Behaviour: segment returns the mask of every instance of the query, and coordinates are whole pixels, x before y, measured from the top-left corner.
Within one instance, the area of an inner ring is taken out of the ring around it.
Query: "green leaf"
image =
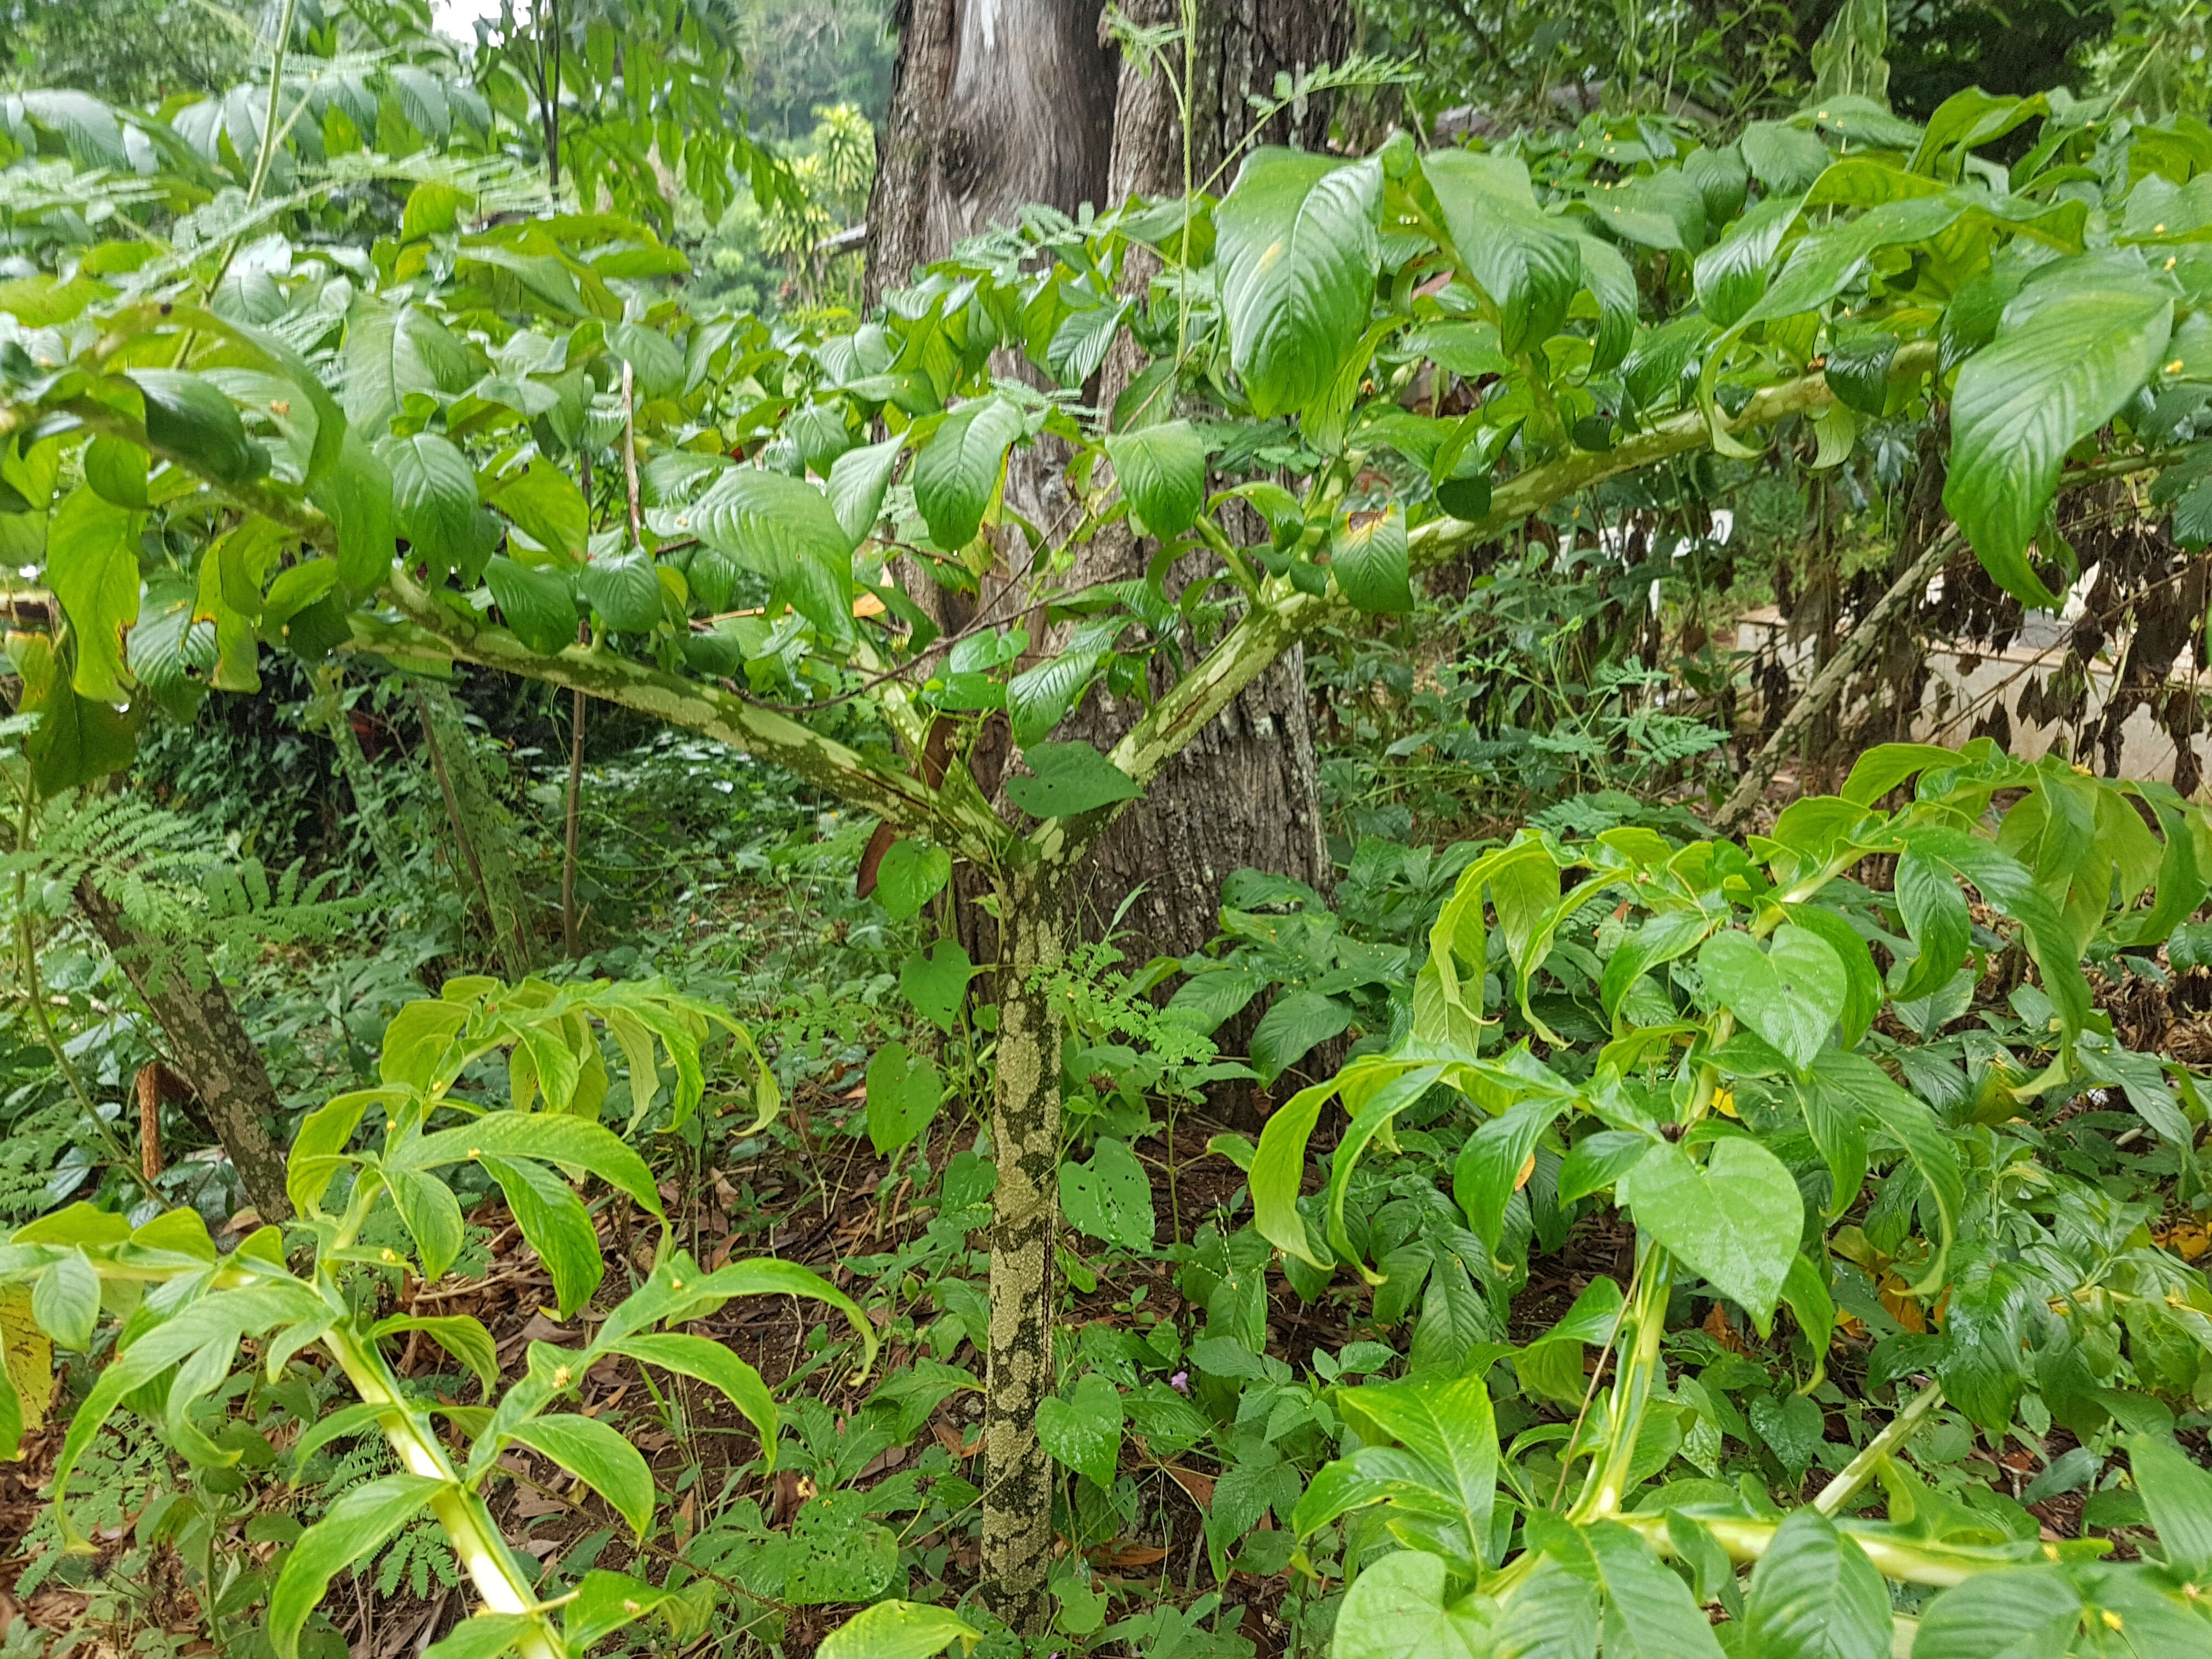
[[[1264,1082],[1271,1082],[1318,1044],[1340,1035],[1352,1023],[1352,1011],[1346,1004],[1315,991],[1300,989],[1279,992],[1255,1027],[1249,1042],[1249,1058]]]
[[[1850,984],[1844,963],[1827,940],[1803,927],[1786,923],[1774,930],[1771,951],[1762,951],[1748,933],[1733,929],[1713,934],[1700,951],[1698,963],[1708,993],[1802,1071],[1825,1045],[1835,1027]]]
[[[582,1656],[599,1641],[671,1601],[679,1591],[657,1588],[626,1574],[605,1570],[595,1570],[585,1574],[563,1611],[562,1634],[570,1654]]]
[[[1498,1605],[1489,1597],[1471,1594],[1454,1602],[1447,1598],[1447,1568],[1443,1559],[1422,1550],[1398,1550],[1373,1563],[1353,1581],[1337,1611],[1329,1650],[1335,1659],[1495,1659],[1502,1636]]]
[[[1915,1659],[2051,1659],[2074,1651],[2071,1642],[2086,1607],[2081,1595],[2062,1568],[2037,1565],[1977,1575],[1936,1597],[1922,1613],[1911,1650]]]
[[[588,1212],[570,1184],[552,1170],[532,1158],[512,1159],[486,1155],[477,1160],[501,1187],[526,1241],[535,1249],[553,1279],[558,1316],[564,1320],[588,1300],[605,1276],[605,1259]]]
[[[396,1156],[408,1168],[430,1169],[485,1155],[532,1158],[585,1168],[627,1193],[656,1218],[663,1217],[662,1203],[650,1173],[641,1158],[616,1134],[599,1124],[562,1113],[492,1113],[465,1127],[431,1134],[406,1144],[386,1162],[388,1170]]]
[[[1887,1659],[1891,1650],[1893,1621],[1887,1588],[1863,1550],[1816,1510],[1799,1508],[1784,1519],[1753,1572],[1747,1610],[1748,1632],[1760,1659]]]
[[[1700,309],[1713,324],[1723,329],[1733,325],[1758,302],[1767,287],[1768,273],[1785,237],[1802,209],[1800,197],[1790,196],[1765,199],[1741,217],[1722,241],[1698,256],[1694,265],[1695,290]]]
[[[842,1313],[864,1346],[864,1373],[872,1364],[877,1344],[875,1327],[854,1301],[811,1270],[793,1263],[763,1258],[726,1265],[684,1288],[683,1296],[719,1305],[721,1301],[740,1295],[782,1295],[818,1300]],[[703,1313],[686,1316],[703,1317]]]
[[[1751,1315],[1764,1334],[1798,1249],[1804,1223],[1804,1201],[1788,1169],[1766,1148],[1747,1138],[1732,1135],[1713,1143],[1709,1163],[1701,1169],[1679,1146],[1664,1143],[1653,1146],[1619,1183],[1620,1200],[1632,1209],[1638,1226]]]
[[[356,300],[349,313],[344,351],[346,369],[343,409],[349,426],[370,442],[384,435],[410,392],[459,392],[474,379],[466,346],[431,314],[410,304],[393,308],[364,295]]]
[[[1076,816],[1118,801],[1135,799],[1142,793],[1141,787],[1092,746],[1082,742],[1040,743],[1024,748],[1022,757],[1035,775],[1008,779],[1005,791],[1014,805],[1035,817],[1046,819]]]
[[[1483,1123],[1465,1143],[1455,1164],[1452,1191],[1473,1231],[1493,1254],[1498,1249],[1505,1210],[1540,1136],[1564,1109],[1558,1101],[1533,1098],[1518,1102],[1501,1115]]]
[[[498,554],[490,560],[484,571],[484,580],[499,609],[504,625],[533,652],[550,656],[577,642],[578,612],[573,574],[562,569],[530,567]]]
[[[1228,327],[1232,363],[1259,416],[1302,410],[1325,394],[1367,325],[1372,308],[1379,245],[1378,222],[1382,182],[1380,165],[1373,160],[1347,164],[1325,155],[1263,146],[1245,159],[1232,190],[1214,211],[1223,313]]]
[[[514,1439],[540,1452],[599,1492],[631,1527],[634,1534],[641,1537],[651,1520],[654,1490],[651,1471],[641,1454],[612,1425],[574,1413],[558,1413],[532,1419],[514,1425],[509,1431]]]
[[[2200,1583],[2212,1570],[2212,1474],[2183,1454],[2170,1439],[2137,1434],[2129,1441],[2130,1467],[2168,1563]]]
[[[1206,502],[1206,453],[1204,441],[1188,421],[1175,420],[1107,437],[1106,446],[1118,483],[1143,532],[1164,542],[1181,535],[1195,522]]]
[[[47,536],[46,576],[69,620],[76,647],[73,689],[79,696],[100,702],[121,702],[127,697],[131,678],[124,661],[124,638],[139,615],[141,587],[137,543],[141,515],[81,487],[65,497],[52,516]]]
[[[976,539],[985,514],[999,488],[1008,448],[1022,434],[1024,422],[1020,410],[1007,399],[995,396],[969,402],[943,418],[918,453],[910,475],[917,507],[939,548],[956,552]]]
[[[902,963],[899,976],[901,991],[914,1006],[948,1034],[955,1029],[967,987],[977,972],[963,946],[955,939],[937,940],[925,955],[910,956]]]
[[[99,1274],[81,1249],[55,1261],[33,1284],[31,1298],[32,1319],[58,1346],[81,1352],[90,1350],[100,1301]]]
[[[470,1316],[398,1316],[378,1322],[369,1332],[373,1339],[419,1331],[428,1336],[470,1370],[479,1380],[487,1401],[498,1390],[500,1369],[496,1346],[483,1322]]]
[[[341,580],[351,590],[363,592],[374,590],[389,576],[396,554],[392,505],[393,486],[389,470],[358,433],[349,427],[343,432],[334,463],[310,492],[310,499],[331,518],[338,535]]]
[[[463,453],[445,439],[426,432],[404,437],[387,437],[376,444],[376,453],[390,471],[398,532],[409,541],[414,556],[428,563],[434,585],[442,585],[447,571],[469,569],[476,563],[477,494],[475,473]]]
[[[780,1417],[774,1398],[757,1370],[720,1342],[705,1337],[673,1333],[631,1336],[611,1351],[705,1382],[719,1390],[754,1425],[760,1439],[766,1468],[773,1470]]]
[[[1393,1439],[1422,1462],[1461,1519],[1468,1559],[1486,1561],[1489,1557],[1498,1458],[1495,1424],[1486,1389],[1476,1376],[1461,1376],[1373,1383],[1341,1391],[1335,1398],[1340,1409],[1370,1444]]]
[[[1525,166],[1516,160],[1455,149],[1432,153],[1424,160],[1423,168],[1441,207],[1457,269],[1497,307],[1502,349],[1516,355],[1540,346],[1559,330],[1583,278],[1583,238],[1537,209]]]
[[[1713,921],[1701,910],[1687,908],[1660,912],[1650,917],[1619,944],[1606,962],[1600,983],[1601,1003],[1608,1018],[1617,1018],[1620,1005],[1638,980],[1652,969],[1679,958],[1702,940]]]
[[[1006,701],[1015,742],[1025,750],[1043,741],[1068,715],[1109,658],[1114,635],[1110,628],[1088,625],[1074,633],[1059,654],[1010,678],[1006,686]]]
[[[1069,1160],[1060,1164],[1057,1176],[1061,1212],[1067,1223],[1087,1236],[1135,1250],[1148,1250],[1153,1243],[1157,1224],[1150,1180],[1133,1152],[1121,1139],[1101,1135],[1087,1164]]]
[[[329,1504],[323,1518],[304,1532],[292,1547],[270,1594],[266,1632],[279,1659],[296,1659],[299,1634],[336,1574],[373,1554],[449,1482],[409,1474],[393,1474],[348,1490]]]
[[[243,484],[258,477],[268,471],[268,454],[248,437],[236,408],[223,391],[199,375],[178,370],[138,369],[131,377],[144,398],[146,435],[153,448],[221,484]]]
[[[943,1085],[934,1064],[927,1056],[912,1055],[902,1042],[894,1041],[879,1048],[869,1063],[866,1077],[866,1123],[872,1144],[879,1156],[887,1156],[908,1145],[926,1132],[942,1104]]]
[[[132,442],[110,434],[96,435],[85,448],[82,459],[85,483],[103,499],[119,507],[144,512],[149,505],[147,495],[148,453]],[[28,503],[9,510],[27,511]]]
[[[538,547],[577,562],[585,558],[589,536],[589,513],[577,483],[542,457],[501,480],[489,492],[489,500]]]
[[[1601,1522],[1580,1529],[1605,1595],[1602,1645],[1607,1659],[1721,1659],[1722,1651],[1710,1626],[1683,1580],[1661,1561],[1638,1535],[1616,1522]]]
[[[1329,547],[1331,569],[1346,599],[1365,614],[1404,614],[1413,609],[1409,573],[1410,544],[1402,508],[1395,504],[1382,511],[1354,511],[1338,520],[1332,528]]]
[[[664,621],[663,588],[653,558],[641,549],[633,546],[612,554],[602,554],[591,557],[577,574],[577,586],[582,597],[610,630],[626,633],[650,633]]]
[[[817,1650],[817,1659],[930,1659],[957,1639],[963,1644],[963,1652],[981,1638],[982,1632],[944,1607],[893,1599],[876,1603],[854,1616],[824,1638]]]
[[[1118,1391],[1107,1376],[1091,1370],[1079,1379],[1070,1399],[1048,1396],[1037,1404],[1036,1430],[1040,1443],[1055,1461],[1084,1474],[1103,1489],[1111,1490],[1118,1467],[1123,1423],[1123,1409]]]
[[[1785,123],[1774,121],[1753,121],[1747,124],[1738,143],[1752,176],[1771,192],[1786,195],[1806,191],[1826,170],[1832,157],[1817,134]]]
[[[850,449],[839,455],[830,467],[827,481],[826,497],[850,544],[855,547],[874,529],[881,515],[884,499],[906,441],[903,433],[874,445]]]
[[[686,374],[683,352],[664,333],[641,324],[624,321],[609,324],[605,333],[608,349],[631,367],[635,395],[640,398],[662,398],[676,395],[683,390]]]
[[[416,1242],[425,1280],[436,1281],[449,1268],[465,1243],[465,1226],[459,1201],[443,1181],[414,1170],[387,1168],[385,1177],[402,1219]]]
[[[701,498],[678,515],[677,523],[769,580],[775,603],[788,605],[833,641],[851,638],[852,554],[856,540],[821,491],[805,482],[758,467],[734,467],[720,477]]]
[[[888,848],[878,864],[875,895],[893,920],[904,921],[915,915],[945,887],[951,874],[951,857],[945,848],[902,837]]]
[[[2116,257],[2068,262],[2060,275],[2027,288],[2007,308],[1996,339],[1960,367],[1951,408],[1952,454],[1943,500],[1986,569],[2012,596],[2033,607],[2058,603],[2028,564],[2025,552],[2051,501],[2066,453],[2116,414],[2158,367],[2171,330],[2173,298],[2135,263]]]
[[[516,1644],[524,1633],[540,1623],[533,1615],[493,1613],[481,1607],[471,1616],[459,1621],[447,1636],[426,1649],[421,1659],[496,1659]]]
[[[1919,950],[1893,994],[1900,1002],[1926,996],[1948,983],[1963,963],[1971,941],[1971,916],[1966,898],[1950,873],[1909,849],[1899,857],[1892,885],[1905,926]]]

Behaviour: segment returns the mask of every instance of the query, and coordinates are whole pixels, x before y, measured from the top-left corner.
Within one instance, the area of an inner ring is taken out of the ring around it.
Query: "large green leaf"
[[[1471,1559],[1484,1560],[1489,1554],[1498,1461],[1496,1431],[1488,1392],[1477,1376],[1461,1376],[1373,1383],[1343,1391],[1336,1397],[1340,1409],[1370,1444],[1388,1437],[1419,1459],[1432,1476],[1437,1491],[1449,1499],[1462,1522],[1467,1553]]]
[[[1538,346],[1557,331],[1582,281],[1584,240],[1536,209],[1524,165],[1515,160],[1453,149],[1430,155],[1423,166],[1441,208],[1457,267],[1492,301],[1498,313],[1502,349],[1510,355]]]
[[[1832,945],[1814,932],[1793,923],[1776,928],[1770,950],[1762,950],[1747,933],[1729,929],[1712,935],[1700,951],[1698,961],[1708,993],[1802,1070],[1810,1065],[1836,1027],[1849,987],[1847,969]]]
[[[1449,1598],[1445,1561],[1423,1550],[1401,1550],[1382,1557],[1361,1572],[1346,1593],[1336,1614],[1329,1650],[1338,1659],[1495,1659],[1502,1633],[1498,1605],[1489,1598],[1474,1594],[1455,1601]]]
[[[1347,164],[1327,155],[1266,147],[1246,159],[1231,192],[1215,211],[1223,308],[1234,366],[1258,416],[1301,410],[1324,394],[1367,325],[1374,297],[1382,173],[1374,160]]]
[[[775,595],[835,641],[851,638],[852,550],[857,541],[821,491],[805,481],[757,467],[738,467],[722,474],[699,500],[678,515],[678,524],[771,581]]]
[[[2074,446],[2110,420],[2156,369],[2170,335],[2172,295],[2153,282],[2133,255],[2067,262],[2057,275],[2025,289],[2007,308],[1996,340],[1960,367],[1951,409],[1952,455],[1943,500],[1984,565],[2006,591],[2029,605],[2054,605],[2058,602],[2028,564],[2026,552],[2050,504],[2065,456]]]
[[[578,615],[574,574],[567,570],[526,566],[501,555],[494,557],[487,566],[483,576],[507,627],[532,650],[550,656],[576,642]]]
[[[1762,1146],[1747,1137],[1730,1135],[1714,1143],[1708,1164],[1700,1168],[1676,1145],[1656,1145],[1620,1180],[1618,1189],[1622,1202],[1632,1209],[1638,1226],[1751,1315],[1763,1333],[1767,1328],[1797,1251],[1805,1221],[1803,1199],[1788,1168]]]
[[[2129,1442],[2131,1470],[2148,1508],[2166,1559],[2173,1566],[2200,1582],[2212,1571],[2212,1474],[2183,1454],[2171,1440],[2139,1434]]]
[[[1254,1030],[1249,1043],[1249,1058],[1265,1080],[1271,1081],[1319,1044],[1342,1033],[1351,1024],[1352,1011],[1343,1001],[1311,990],[1291,989],[1279,994]]]
[[[1088,1163],[1066,1160],[1060,1164],[1057,1176],[1061,1212],[1067,1223],[1087,1236],[1136,1250],[1148,1250],[1153,1244],[1157,1224],[1150,1179],[1133,1152],[1121,1139],[1102,1135]]]
[[[177,370],[139,369],[131,375],[144,398],[146,434],[152,447],[222,484],[243,484],[268,471],[267,452],[248,437],[236,407],[222,390],[200,375]]]
[[[398,532],[410,542],[413,557],[428,564],[434,583],[441,586],[447,571],[469,569],[476,562],[477,493],[475,472],[464,454],[447,440],[431,434],[419,433],[405,437],[389,437],[376,444],[377,453],[390,471]]]
[[[578,591],[609,629],[628,633],[648,633],[659,626],[664,618],[664,590],[653,558],[641,549],[632,546],[613,553],[602,553],[589,559],[577,574]]]
[[[918,453],[910,475],[917,507],[929,528],[931,538],[940,548],[957,551],[974,541],[999,484],[1008,448],[1020,435],[1024,423],[1019,410],[1007,399],[994,396],[969,402],[949,414],[939,423]]]
[[[881,1047],[872,1059],[866,1073],[866,1123],[871,1140],[878,1156],[887,1156],[911,1143],[926,1131],[943,1103],[943,1085],[933,1061],[927,1055],[913,1055],[903,1043],[894,1041]]]
[[[586,553],[590,534],[589,513],[579,486],[550,461],[540,458],[501,480],[489,492],[489,499],[537,547],[580,562]]]
[[[75,646],[74,689],[80,696],[103,702],[121,702],[131,680],[124,661],[124,638],[139,616],[140,585],[137,540],[142,514],[115,504],[88,488],[81,487],[66,496],[52,516],[47,540],[47,576],[69,621]]]
[[[1011,778],[1005,786],[1010,800],[1039,819],[1075,816],[1118,801],[1137,798],[1141,787],[1091,745],[1079,742],[1035,744],[1023,750],[1023,759],[1035,775]]]
[[[371,441],[382,436],[410,392],[459,392],[474,378],[466,346],[430,313],[411,304],[393,307],[363,295],[349,313],[344,355],[346,374],[343,407],[349,425]]]
[[[1764,1659],[1886,1659],[1891,1650],[1893,1621],[1887,1589],[1864,1551],[1817,1510],[1796,1509],[1784,1522],[1753,1573],[1746,1616],[1755,1651]]]
[[[865,1609],[825,1637],[817,1651],[817,1659],[931,1659],[957,1639],[963,1643],[964,1651],[981,1638],[982,1632],[943,1607],[894,1599],[878,1602]]]
[[[1343,596],[1362,612],[1403,614],[1413,609],[1409,572],[1410,544],[1402,509],[1395,504],[1385,509],[1353,512],[1339,520],[1333,528],[1329,545],[1330,567]]]
[[[1188,422],[1176,419],[1112,435],[1105,441],[1117,480],[1141,530],[1161,541],[1172,540],[1191,526],[1205,504],[1207,455],[1204,441]]]

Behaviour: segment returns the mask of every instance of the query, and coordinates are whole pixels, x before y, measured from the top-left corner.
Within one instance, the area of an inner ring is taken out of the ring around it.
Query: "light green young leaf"
[[[100,1301],[99,1275],[81,1249],[56,1260],[32,1285],[31,1311],[33,1322],[59,1346],[82,1353],[91,1347]]]
[[[1632,1209],[1638,1226],[1750,1315],[1764,1334],[1797,1252],[1804,1223],[1803,1199],[1790,1171],[1771,1152],[1747,1137],[1732,1135],[1714,1142],[1709,1163],[1701,1168],[1672,1143],[1656,1146],[1620,1181],[1620,1200]]]
[[[530,1158],[505,1158],[488,1154],[477,1160],[500,1185],[526,1241],[535,1249],[553,1279],[557,1315],[564,1320],[590,1298],[605,1275],[605,1259],[587,1211],[568,1182],[544,1164]]]
[[[296,1659],[299,1634],[336,1574],[373,1554],[449,1482],[404,1473],[388,1475],[346,1491],[331,1504],[321,1520],[303,1533],[293,1546],[270,1595],[266,1631],[278,1659]]]
[[[611,1351],[704,1382],[719,1390],[754,1426],[760,1438],[765,1468],[774,1470],[780,1416],[773,1395],[756,1369],[722,1343],[708,1338],[676,1332],[632,1336]]]
[[[927,1055],[912,1055],[903,1043],[894,1041],[881,1047],[869,1062],[866,1080],[866,1121],[871,1141],[878,1156],[890,1156],[926,1133],[943,1102],[943,1086],[935,1065]]]
[[[853,1617],[823,1639],[817,1652],[817,1659],[930,1659],[957,1639],[964,1652],[981,1638],[982,1632],[944,1607],[893,1599],[878,1602]]]
[[[1338,520],[1332,530],[1329,547],[1330,566],[1344,598],[1366,614],[1403,614],[1413,609],[1409,572],[1410,543],[1401,508],[1394,505],[1384,510],[1353,512]]]
[[[499,1382],[499,1363],[495,1344],[481,1322],[469,1315],[446,1316],[396,1316],[379,1322],[369,1331],[373,1339],[418,1331],[428,1336],[465,1366],[479,1379],[486,1401],[496,1391]]]
[[[651,1520],[654,1491],[651,1471],[641,1454],[614,1426],[577,1413],[557,1413],[538,1417],[516,1425],[509,1431],[514,1439],[540,1452],[599,1492],[628,1522],[634,1534],[641,1537]]]
[[[1761,1659],[1887,1659],[1891,1651],[1893,1620],[1887,1589],[1864,1551],[1816,1510],[1796,1509],[1784,1522],[1753,1572],[1747,1610],[1747,1628]]]
[[[638,1154],[604,1126],[567,1115],[540,1113],[492,1113],[463,1127],[439,1132],[406,1144],[394,1155],[406,1168],[427,1170],[485,1155],[532,1158],[586,1168],[624,1191],[657,1218],[663,1217],[662,1201],[648,1170]]]

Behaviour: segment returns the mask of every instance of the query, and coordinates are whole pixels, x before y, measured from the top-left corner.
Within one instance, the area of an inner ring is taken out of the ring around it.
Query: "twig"
[[[1812,1508],[1832,1519],[1875,1473],[1879,1464],[1899,1448],[1943,1399],[1941,1382],[1930,1381],[1920,1394],[1855,1456],[1814,1499]]]
[[[1850,632],[1832,658],[1796,699],[1786,716],[1760,750],[1714,818],[1716,830],[1731,835],[1762,797],[1783,757],[1790,751],[1813,722],[1834,706],[1852,675],[1877,647],[1891,618],[1920,594],[1960,541],[1956,529],[1938,535]]]

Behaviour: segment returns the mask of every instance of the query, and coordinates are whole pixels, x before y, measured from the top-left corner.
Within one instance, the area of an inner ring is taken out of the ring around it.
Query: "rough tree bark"
[[[273,1139],[270,1126],[280,1121],[282,1108],[264,1066],[222,984],[212,977],[198,987],[176,966],[172,951],[159,951],[138,939],[117,903],[87,879],[78,884],[76,897],[81,910],[158,1021],[170,1044],[175,1068],[190,1082],[264,1223],[288,1221],[293,1213],[286,1192],[284,1157]]]
[[[872,298],[900,283],[914,267],[1036,201],[1066,210],[1182,191],[1186,156],[1176,94],[1183,70],[1178,50],[1163,67],[1122,60],[1098,37],[1097,6],[1081,0],[908,0],[881,167],[871,204],[868,289]],[[1302,656],[1295,650],[1272,667],[1115,825],[1080,883],[1066,895],[1082,931],[1096,934],[1138,887],[1145,892],[1121,922],[1129,956],[1187,955],[1214,934],[1222,879],[1240,866],[1263,868],[1326,889],[1330,873],[1322,830]],[[1276,76],[1341,58],[1352,46],[1352,20],[1346,0],[1198,0],[1190,164],[1200,186],[1249,140],[1318,148],[1326,141],[1328,113],[1319,100],[1295,105],[1255,133],[1250,98],[1271,94]],[[1152,544],[1125,536],[1094,543],[1076,580],[1116,580],[1141,574]],[[1096,691],[1066,733],[1109,748],[1140,712]],[[1181,0],[1138,0],[1124,9],[1141,25],[1179,21]],[[1110,360],[1094,389],[1098,406],[1111,410],[1134,365]]]
[[[1041,1633],[1050,1613],[1047,1583],[1054,1542],[1051,1523],[1055,1470],[1036,1431],[1038,1406],[1053,1390],[1051,1283],[1060,1115],[1058,1021],[1049,999],[1048,978],[1066,945],[1058,871],[1001,873],[995,889],[1006,924],[998,988],[997,1079],[991,1121],[996,1178],[992,1231],[985,1454],[986,1468],[981,1571],[995,1611],[1019,1632]]]

